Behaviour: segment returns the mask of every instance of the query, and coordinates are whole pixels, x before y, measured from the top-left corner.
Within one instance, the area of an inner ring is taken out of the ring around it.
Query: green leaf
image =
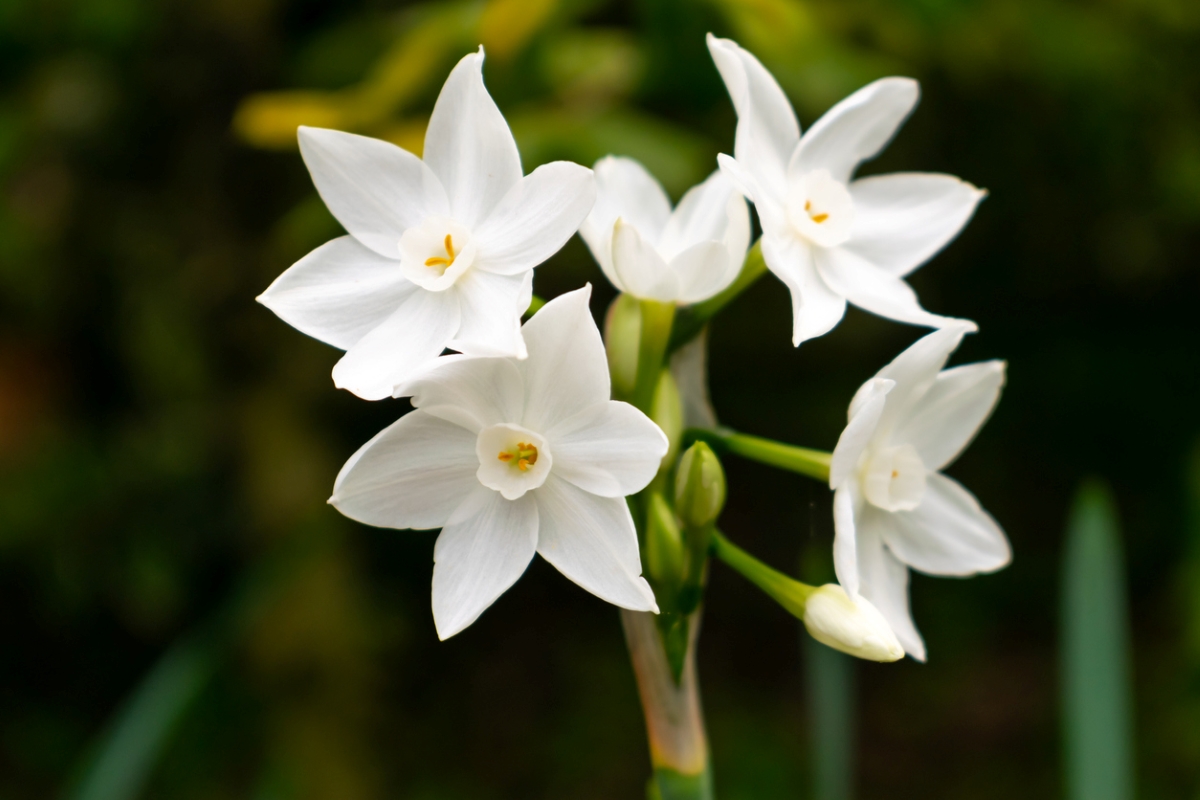
[[[1123,559],[1115,505],[1109,490],[1098,482],[1088,482],[1078,491],[1068,527],[1062,593],[1062,677],[1067,796],[1072,800],[1130,800],[1134,795],[1132,704],[1130,639]]]

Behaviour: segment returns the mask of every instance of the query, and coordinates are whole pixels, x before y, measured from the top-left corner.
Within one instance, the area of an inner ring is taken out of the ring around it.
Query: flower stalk
[[[715,429],[689,429],[685,434],[685,441],[704,441],[717,450],[734,454],[772,466],[804,475],[828,483],[831,458],[831,454],[824,451],[790,445],[751,435],[736,433],[725,428]]]

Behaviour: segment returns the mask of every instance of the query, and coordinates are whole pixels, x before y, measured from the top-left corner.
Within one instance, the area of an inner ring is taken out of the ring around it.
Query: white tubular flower
[[[957,347],[967,329],[961,327],[940,329],[920,339],[859,389],[849,407],[849,421],[832,455],[830,485],[834,492],[834,562],[839,581],[852,598],[861,592],[882,612],[908,654],[923,662],[926,650],[910,614],[908,599],[908,568],[935,575],[965,576],[998,570],[1011,562],[1010,545],[998,524],[963,486],[940,472],[966,447],[994,409],[1005,379],[1005,362],[989,361],[941,370],[952,351]]]
[[[709,35],[708,46],[739,116],[733,158],[720,154],[718,163],[739,189],[756,204],[763,230],[762,247],[766,264],[789,288],[794,305],[793,344],[828,333],[843,317],[847,301],[869,312],[898,321],[933,327],[969,324],[926,312],[904,278],[946,245],[968,221],[985,192],[953,176],[924,173],[901,173],[850,180],[859,163],[879,153],[918,101],[917,81],[898,77],[880,79],[836,104],[801,137],[797,118],[782,89],[760,62],[732,41]]]
[[[432,601],[437,632],[443,640],[468,626],[521,576],[536,551],[571,580],[610,603],[629,609],[658,612],[653,592],[642,576],[636,529],[624,497],[642,489],[654,478],[669,443],[651,419],[629,404],[610,400],[610,382],[603,342],[588,309],[590,285],[550,301],[523,327],[528,359],[446,356],[399,390],[410,395],[416,409],[388,427],[353,455],[337,477],[331,503],[347,516],[370,525],[393,528],[442,528],[435,547]]]
[[[424,160],[387,142],[332,130],[300,127],[300,150],[323,201],[349,234],[319,247],[282,274],[257,300],[300,331],[346,351],[333,370],[334,384],[368,400],[391,396],[395,385],[409,378],[448,347],[469,354],[526,357],[519,322],[532,297],[532,269],[558,251],[577,229],[594,204],[595,182],[589,169],[566,161],[545,164],[523,178],[518,151],[509,127],[482,84],[483,49],[460,60],[442,88],[425,133]]]
[[[750,219],[745,199],[719,170],[685,194],[673,212],[663,187],[642,165],[630,158],[607,156],[596,163],[597,203],[579,231],[610,282],[622,292],[644,299],[683,304],[697,303],[712,297],[730,285],[739,273],[750,242]]]
[[[856,657],[879,662],[892,662],[903,658],[905,651],[883,615],[862,594],[852,598],[838,584],[827,584],[815,590],[806,601],[803,622],[814,639],[828,646]]]

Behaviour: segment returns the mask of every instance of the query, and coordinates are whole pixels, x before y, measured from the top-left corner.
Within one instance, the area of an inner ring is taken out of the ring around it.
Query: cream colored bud
[[[805,626],[814,639],[830,647],[862,659],[883,662],[896,661],[904,657],[905,653],[890,626],[875,606],[861,596],[851,599],[839,584],[827,584],[818,588],[807,598],[803,619]]]

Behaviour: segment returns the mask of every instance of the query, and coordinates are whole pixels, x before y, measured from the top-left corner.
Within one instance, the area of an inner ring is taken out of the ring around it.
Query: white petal
[[[412,404],[424,412],[452,422],[474,433],[488,426],[513,422],[522,418],[524,405],[524,384],[519,370],[512,360],[492,357],[448,356],[440,359],[419,377],[403,386],[403,393],[410,395]]]
[[[919,506],[915,510],[891,513],[891,523],[881,528],[886,543],[899,559],[911,567],[930,574],[963,576],[998,570],[1011,562],[1011,550],[1003,531],[991,516],[981,508],[975,497],[957,482],[939,473],[929,473],[926,490]]]
[[[774,198],[768,197],[755,178],[746,168],[735,159],[721,152],[717,157],[718,165],[723,174],[728,178],[735,188],[758,207],[776,208],[778,214],[783,215],[782,198]]]
[[[711,174],[704,182],[689,189],[671,215],[656,242],[656,248],[668,262],[680,252],[698,243],[706,241],[723,241],[730,224],[730,198],[739,195],[731,180],[718,169]]]
[[[915,342],[877,373],[875,377],[893,380],[896,385],[890,394],[878,428],[881,440],[890,440],[892,432],[919,410],[921,401],[932,385],[952,352],[957,348],[968,329],[958,327],[940,329],[926,335]]]
[[[838,103],[809,128],[801,140],[789,167],[792,172],[805,172],[826,168],[835,179],[847,184],[858,163],[876,155],[890,140],[916,104],[919,97],[919,85],[911,78],[889,77],[871,83]]]
[[[593,594],[620,607],[641,611],[659,611],[652,590],[642,576],[636,531],[627,504],[623,498],[605,498],[591,494],[552,474],[543,485],[533,492],[539,511],[539,529],[538,552],[564,575]]]
[[[740,260],[734,260],[726,243],[721,241],[708,241],[696,244],[678,254],[669,265],[670,272],[676,276],[677,289],[673,301],[687,304],[701,302],[714,296],[730,285],[738,277],[742,264]]]
[[[496,492],[479,486],[478,491],[488,495],[478,512],[468,519],[445,526],[435,542],[432,594],[433,612],[439,639],[444,640],[466,628],[523,574],[536,550],[538,523],[537,507],[529,495],[514,501],[505,500]]]
[[[710,34],[707,39],[710,52],[727,88],[738,116],[734,154],[738,162],[754,176],[759,186],[775,198],[782,198],[785,190],[787,165],[800,139],[800,128],[791,105],[779,84],[755,57],[730,40],[716,38]]]
[[[590,170],[576,164],[561,161],[542,165],[516,183],[474,233],[480,250],[476,262],[479,269],[502,275],[511,275],[531,270],[559,251],[577,230],[593,206],[595,199],[595,183]]]
[[[624,497],[640,491],[653,479],[668,448],[668,440],[659,427],[637,408],[624,402],[608,401],[561,422],[547,433],[554,456],[554,474],[593,494],[605,497]]]
[[[449,75],[439,95],[427,127],[423,154],[425,162],[440,179],[450,202],[450,212],[460,223],[472,229],[489,214],[501,199],[522,177],[520,157],[509,126],[484,86],[482,77],[483,51],[463,57]]]
[[[347,517],[377,527],[426,529],[442,526],[463,500],[478,484],[475,475],[478,465],[475,433],[418,410],[405,415],[364,444],[345,464],[336,479],[331,503]]]
[[[854,205],[854,225],[850,240],[843,247],[889,273],[903,277],[928,260],[954,238],[965,225],[986,193],[951,175],[909,173],[899,173],[859,179],[849,186]]]
[[[884,616],[908,655],[919,661],[926,661],[925,644],[912,619],[909,601],[909,570],[884,545],[878,530],[878,523],[888,513],[868,506],[860,520],[859,533],[859,549],[860,591]]]
[[[672,302],[677,298],[680,290],[678,276],[669,267],[653,246],[642,237],[636,227],[618,219],[613,228],[612,255],[612,268],[616,278],[615,287],[638,298]]]
[[[843,485],[856,469],[861,455],[873,438],[887,402],[887,396],[894,387],[894,382],[886,379],[874,378],[863,385],[856,394],[851,404],[848,424],[840,436],[832,455],[830,471],[830,487],[836,489]]]
[[[790,291],[793,310],[793,344],[797,346],[809,339],[821,336],[833,329],[844,316],[846,304],[845,298],[831,289],[817,272],[813,262],[813,248],[793,236],[766,231],[762,239],[763,253],[767,266],[783,281]]]
[[[912,413],[896,430],[892,437],[895,441],[909,443],[916,447],[926,468],[934,471],[944,469],[971,441],[995,408],[1005,379],[1005,362],[990,361],[957,367],[940,373]]]
[[[257,300],[290,325],[310,336],[344,350],[349,348],[371,330],[387,319],[416,287],[400,274],[397,260],[382,257],[350,236],[343,236],[328,242],[310,253],[280,275]]]
[[[618,217],[632,225],[652,244],[657,243],[671,214],[670,201],[661,184],[636,160],[625,157],[608,156],[597,161],[594,167],[597,190],[596,203],[580,229],[581,236],[588,245],[597,261],[607,271],[613,224]]]
[[[458,297],[461,316],[460,328],[448,346],[465,354],[524,358],[527,352],[520,332],[522,311],[520,304],[525,293],[525,275],[497,275],[473,269],[463,275],[452,288]]]
[[[699,334],[686,344],[678,348],[671,357],[670,369],[678,387],[683,407],[684,427],[714,428],[717,424],[717,417],[709,396],[707,372],[707,342],[708,330],[706,326]]]
[[[860,585],[857,550],[856,518],[862,509],[863,504],[852,481],[835,489],[833,507],[835,531],[833,550],[833,556],[835,571],[838,581],[852,599],[858,596]]]
[[[886,318],[917,325],[933,327],[962,326],[975,327],[970,321],[932,314],[921,307],[914,291],[900,278],[867,261],[844,247],[813,248],[814,258],[817,270],[831,289],[862,309]]]
[[[390,317],[361,339],[340,359],[333,369],[334,386],[350,391],[363,399],[374,400],[392,396],[394,387],[412,377],[440,354],[459,327],[460,315],[457,296],[453,291],[437,292],[418,290],[409,295]]]
[[[330,211],[350,234],[375,252],[390,258],[399,258],[399,240],[404,231],[431,215],[445,215],[449,209],[445,191],[438,179],[425,163],[414,155],[388,142],[333,130],[300,126],[298,133],[300,151],[318,191]]]
[[[607,359],[602,340],[588,306],[591,290],[590,284],[551,300],[528,321],[522,329],[529,355],[528,359],[519,363],[525,379],[526,395],[524,426],[535,431],[546,431],[583,410],[610,399],[610,384]]]

